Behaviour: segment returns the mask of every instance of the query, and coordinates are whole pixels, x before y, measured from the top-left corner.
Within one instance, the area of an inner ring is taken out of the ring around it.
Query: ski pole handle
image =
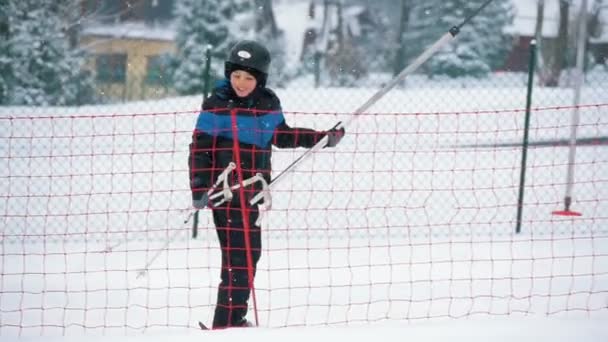
[[[193,216],[192,233],[192,238],[195,239],[197,238],[198,232],[199,211],[198,209],[194,212]]]

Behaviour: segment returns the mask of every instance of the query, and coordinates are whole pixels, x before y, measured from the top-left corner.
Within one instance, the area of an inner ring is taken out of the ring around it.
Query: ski
[[[247,321],[241,325],[237,326],[232,326],[232,328],[246,328],[255,327],[251,322]],[[203,323],[199,321],[198,324],[201,330],[212,330]]]

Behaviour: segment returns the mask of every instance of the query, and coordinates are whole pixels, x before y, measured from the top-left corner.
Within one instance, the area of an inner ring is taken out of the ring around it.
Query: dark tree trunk
[[[406,29],[408,25],[410,10],[410,0],[401,0],[401,12],[399,24],[399,30],[396,37],[396,46],[397,50],[395,56],[395,60],[393,66],[393,74],[394,76],[398,75],[405,66],[405,48],[403,40],[403,36]]]
[[[557,87],[559,84],[560,75],[565,63],[565,58],[567,50],[568,40],[568,32],[569,10],[570,3],[565,0],[560,0],[559,4],[560,10],[559,27],[557,40],[556,42],[551,65],[550,66],[550,73],[547,78],[546,86],[553,87]]]
[[[537,7],[535,29],[535,33],[534,37],[537,43],[537,70],[539,83],[545,86],[547,77],[547,71],[544,51],[543,48],[543,39],[544,39],[542,31],[543,31],[544,17],[544,10],[545,0],[537,0]]]
[[[260,32],[260,30],[268,25],[270,25],[272,37],[276,38],[279,34],[279,30],[277,26],[273,8],[272,4],[272,0],[256,0],[255,4],[257,8],[262,8],[262,12],[260,16],[257,16],[256,25],[256,31]]]

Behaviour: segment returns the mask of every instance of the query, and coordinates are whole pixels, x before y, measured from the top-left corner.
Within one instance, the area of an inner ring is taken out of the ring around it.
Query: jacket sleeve
[[[302,147],[311,148],[326,135],[326,131],[317,131],[306,128],[291,127],[284,122],[283,120],[275,129],[273,137],[273,144],[280,148],[289,148]]]
[[[328,133],[324,131],[317,131],[307,128],[291,127],[283,120],[275,127],[272,138],[272,144],[280,148],[291,148],[302,147],[311,148]],[[269,110],[280,113],[283,118],[280,100],[272,90],[265,88],[265,94],[267,97],[267,105],[259,109]]]
[[[190,185],[193,200],[199,200],[203,195],[211,187],[213,166],[212,151],[213,138],[206,133],[195,130],[192,136],[192,141],[189,146],[189,158],[188,162],[190,179]]]

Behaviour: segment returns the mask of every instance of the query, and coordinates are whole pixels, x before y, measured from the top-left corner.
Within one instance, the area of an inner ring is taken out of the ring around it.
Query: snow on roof
[[[537,16],[537,5],[538,1],[532,0],[512,0],[515,10],[513,24],[505,29],[506,33],[524,36],[534,36]],[[544,9],[544,14],[542,36],[550,38],[557,37],[559,22],[559,11],[558,0],[545,0]]]
[[[161,26],[153,25],[147,25],[142,22],[122,22],[124,23],[108,24],[100,24],[88,26],[83,29],[83,35],[88,36],[98,36],[118,38],[131,39],[158,40],[165,41],[173,41],[176,33],[172,25],[165,25]]]
[[[362,14],[366,11],[366,8],[364,6],[356,5],[352,5],[354,6],[350,6],[345,9],[344,10],[344,16],[349,17],[353,17],[358,16]]]
[[[538,0],[512,0],[515,10],[515,14],[513,24],[505,29],[506,33],[514,34],[524,36],[533,36],[535,30],[537,15],[537,10]],[[559,0],[544,0],[544,16],[542,33],[543,37],[552,38],[557,37],[559,22]],[[578,15],[582,4],[582,0],[573,0],[568,14],[573,17]],[[602,11],[603,21],[603,25],[608,25],[608,7]],[[594,0],[587,0],[588,14],[589,16],[594,5]],[[608,32],[608,26],[603,30]],[[603,36],[608,35],[604,31]],[[608,37],[604,38],[608,41]]]
[[[308,17],[310,3],[305,1],[295,2],[280,1],[274,5],[275,9],[277,24],[288,35],[287,40],[290,45],[287,51],[295,58],[299,58],[302,46],[302,38],[307,29],[313,28],[317,29],[321,29],[323,22],[323,4],[314,3],[316,16],[313,18]],[[361,29],[358,21],[353,19],[366,11],[365,6],[354,5],[344,8],[343,16],[352,33],[356,35],[360,33]],[[330,26],[338,24],[338,15],[336,7],[330,8],[328,21]]]

